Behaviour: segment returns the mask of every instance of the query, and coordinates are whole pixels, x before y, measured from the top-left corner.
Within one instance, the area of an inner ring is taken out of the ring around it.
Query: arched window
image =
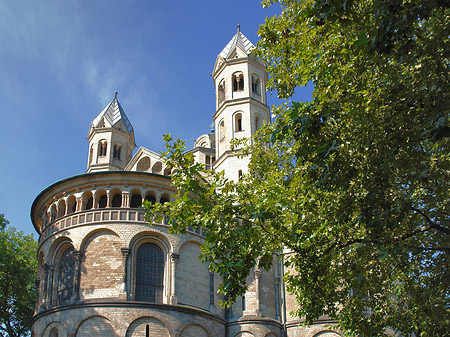
[[[130,205],[131,208],[137,208],[141,207],[142,203],[142,199],[141,195],[137,194],[133,194],[135,195],[132,195]]]
[[[113,152],[113,158],[116,159],[121,160],[121,146],[118,145],[114,145]]]
[[[151,195],[147,195],[145,198],[145,200],[151,202],[149,203],[154,204],[156,202],[156,198],[155,197]]]
[[[241,179],[243,174],[242,170],[239,170],[238,173],[238,178]]]
[[[217,91],[218,93],[218,104],[220,105],[225,99],[225,81],[223,80],[219,83]]]
[[[56,220],[57,216],[57,210],[55,205],[52,205],[50,211],[50,222],[52,222]]]
[[[254,74],[252,76],[252,92],[257,95],[261,95],[261,82],[258,76]]]
[[[256,113],[255,120],[255,127],[257,131],[262,125],[263,123],[263,120],[261,116],[257,114]]]
[[[64,200],[60,200],[58,203],[58,218],[63,217],[65,215],[66,209],[66,204]]]
[[[107,148],[107,144],[106,140],[105,140],[98,142],[98,156],[106,156]]]
[[[222,120],[219,125],[219,137],[220,141],[223,141],[225,138],[225,131],[224,120]]]
[[[57,286],[57,303],[60,305],[68,304],[73,294],[74,278],[74,269],[75,265],[74,256],[74,248],[72,247],[66,250],[62,255],[58,263]]]
[[[147,171],[150,167],[151,162],[149,157],[144,157],[139,160],[139,161],[136,168],[137,171]]]
[[[244,78],[242,73],[237,73],[232,76],[233,87],[233,91],[240,91],[244,90]]]
[[[152,243],[144,243],[137,249],[136,264],[136,282],[135,299],[138,301],[144,301],[162,303],[163,293],[164,262],[164,256],[160,247]]]
[[[107,204],[107,196],[108,195],[104,194],[99,198],[98,204],[98,208],[106,208]]]
[[[67,200],[68,208],[68,213],[70,214],[75,212],[76,210],[76,200],[75,196],[71,195]]]
[[[238,132],[243,130],[242,127],[242,115],[241,113],[237,113],[234,118],[235,124],[235,131]]]
[[[91,145],[89,155],[89,164],[93,163],[92,162],[93,152],[93,145]]]
[[[55,326],[54,328],[52,328],[49,334],[49,337],[58,337],[58,330]]]
[[[122,194],[120,193],[118,193],[114,195],[112,199],[112,207],[121,207],[122,205]]]
[[[168,197],[164,197],[164,196],[160,198],[160,203],[163,204],[167,202],[169,202],[169,198]]]
[[[85,209],[88,210],[92,209],[93,205],[93,198],[92,196],[88,198],[86,204]]]

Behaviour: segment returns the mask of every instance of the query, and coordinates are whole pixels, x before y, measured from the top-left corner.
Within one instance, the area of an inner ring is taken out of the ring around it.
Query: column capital
[[[126,259],[130,253],[131,250],[128,248],[121,248],[121,252],[123,257],[124,258]]]

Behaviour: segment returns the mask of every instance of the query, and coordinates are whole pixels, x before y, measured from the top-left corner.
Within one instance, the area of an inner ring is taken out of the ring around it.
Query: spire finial
[[[117,99],[118,92],[116,90],[115,93],[115,99]]]
[[[240,32],[240,24],[237,24],[237,32]]]

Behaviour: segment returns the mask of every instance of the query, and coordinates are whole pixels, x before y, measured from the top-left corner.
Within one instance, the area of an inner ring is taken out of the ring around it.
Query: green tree
[[[35,283],[37,264],[36,254],[37,250],[37,244],[32,235],[24,235],[22,231],[17,231],[14,227],[8,226],[9,222],[5,219],[3,214],[0,214],[0,336],[8,336],[12,337],[25,336],[29,335],[30,329],[30,322],[34,312],[34,307],[36,299],[36,285]]]
[[[246,277],[255,264],[268,268],[275,253],[283,255],[288,272],[285,278],[288,290],[296,296],[299,306],[297,314],[306,318],[307,325],[324,314],[336,319],[339,327],[349,335],[376,336],[386,334],[388,328],[398,333],[425,336],[445,336],[450,330],[450,121],[450,10],[448,2],[437,0],[424,2],[404,0],[281,0],[281,15],[269,18],[259,31],[261,38],[256,53],[265,60],[270,76],[269,86],[283,99],[290,98],[297,87],[313,82],[314,90],[312,102],[287,102],[274,109],[274,122],[263,127],[250,145],[241,150],[241,155],[252,154],[248,173],[238,182],[226,181],[220,173],[208,172],[188,154],[184,154],[185,144],[166,135],[168,164],[180,169],[172,176],[178,192],[173,203],[149,206],[150,212],[168,214],[174,233],[184,232],[188,226],[205,228],[207,232],[202,258],[225,279],[220,289],[232,301],[244,291]],[[263,5],[268,6],[277,1],[265,1]]]

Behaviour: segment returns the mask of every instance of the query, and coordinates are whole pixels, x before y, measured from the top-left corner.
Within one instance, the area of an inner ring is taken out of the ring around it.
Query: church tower
[[[265,121],[270,122],[269,108],[266,103],[266,91],[267,75],[266,68],[261,59],[250,53],[254,46],[240,31],[240,26],[238,25],[236,34],[217,57],[212,75],[216,91],[216,111],[213,117],[215,129],[216,160],[213,167],[217,171],[224,171],[227,179],[237,180],[244,172],[246,174],[249,158],[238,158],[236,151],[231,149],[230,142],[234,139],[244,138],[251,139],[257,130]]]
[[[130,122],[118,100],[116,91],[114,98],[92,122],[87,139],[89,142],[89,155],[88,160],[87,173],[99,171],[110,171],[123,170],[130,161],[132,157],[132,150],[136,147],[135,142],[134,130]]]

